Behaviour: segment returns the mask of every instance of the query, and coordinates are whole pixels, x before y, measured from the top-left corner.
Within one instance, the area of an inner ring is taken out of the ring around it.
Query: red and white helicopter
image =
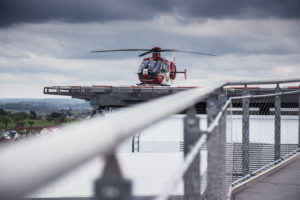
[[[175,79],[178,73],[183,73],[186,80],[186,74],[187,70],[181,71],[177,71],[176,66],[174,61],[169,62],[165,57],[161,57],[161,52],[178,52],[196,54],[206,55],[211,56],[216,56],[211,54],[195,52],[185,51],[173,49],[162,49],[159,47],[155,47],[151,49],[126,49],[110,50],[90,51],[94,53],[114,52],[118,52],[139,51],[144,51],[144,53],[140,54],[139,57],[144,56],[152,52],[152,57],[144,58],[138,70],[138,77],[141,82],[137,85],[157,85],[170,86],[171,81]]]

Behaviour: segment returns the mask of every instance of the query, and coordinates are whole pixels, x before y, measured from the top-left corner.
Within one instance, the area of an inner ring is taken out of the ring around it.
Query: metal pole
[[[201,196],[201,192],[200,161],[200,152],[198,152],[198,153],[184,176],[184,199],[187,200],[199,200]],[[184,157],[186,157],[188,153],[192,150],[195,144],[199,139],[201,135],[199,122],[200,124],[200,119],[196,116],[196,112],[194,107],[193,107],[188,110],[186,117],[184,119]]]
[[[298,115],[299,116],[298,121],[298,148],[300,148],[300,93],[298,95],[298,106],[299,110]],[[300,90],[300,84],[298,90],[299,88],[299,92]]]
[[[225,192],[224,186],[226,186],[224,182],[226,182],[226,178],[224,174],[224,168],[226,171],[226,165],[224,153],[226,149],[224,145],[224,138],[226,138],[226,134],[224,118],[223,116],[220,123],[219,121],[219,126],[212,131],[209,135],[207,143],[208,156],[207,171],[207,196],[209,200],[216,200],[225,199],[226,195],[222,193]],[[221,103],[225,97],[222,94],[218,96],[216,95],[210,95],[207,101],[207,118],[208,126],[211,124],[221,109]]]
[[[221,192],[222,198],[225,199],[227,193],[226,176],[226,131],[227,133],[226,128],[226,111],[221,118],[219,124],[218,130],[219,134],[219,145],[220,167],[221,189],[222,187]],[[225,90],[223,88],[220,92],[220,93],[218,96],[218,100],[219,108],[222,108],[223,104],[224,106],[227,100],[227,95]]]
[[[274,145],[274,160],[276,160],[280,159],[280,155],[281,149],[280,150],[281,144],[281,97],[282,96],[278,95],[276,96],[275,97],[275,135],[274,140],[275,138]],[[275,90],[276,93],[278,93],[280,92],[280,88],[278,83],[277,86]]]
[[[243,108],[242,115],[243,113],[242,120],[242,175],[244,176],[248,174],[249,172],[249,131],[249,111],[250,101],[247,97],[242,100]],[[249,95],[249,92],[246,84],[245,87],[243,91],[243,96]]]
[[[99,200],[130,200],[131,198],[131,181],[127,180],[122,177],[122,174],[115,154],[113,153],[112,153],[106,156],[106,162],[103,173],[102,177],[95,182],[95,187],[96,199]]]

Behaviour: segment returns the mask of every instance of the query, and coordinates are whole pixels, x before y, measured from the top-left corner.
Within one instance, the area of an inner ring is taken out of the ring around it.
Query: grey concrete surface
[[[281,199],[288,200],[300,200],[300,157],[298,159],[283,168],[277,172],[251,185],[242,191],[235,195],[234,200],[283,200]]]

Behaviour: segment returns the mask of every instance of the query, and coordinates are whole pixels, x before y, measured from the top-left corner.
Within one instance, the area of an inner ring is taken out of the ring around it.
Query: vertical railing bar
[[[124,178],[123,178],[117,157],[116,156],[115,152],[113,152],[105,156],[105,165],[103,171],[102,177],[101,177],[97,180],[96,180],[94,188],[96,200],[130,200],[131,198],[131,190],[132,186],[131,181]]]
[[[243,98],[242,101],[243,110],[242,123],[242,172],[243,176],[247,175],[249,172],[249,162],[250,164],[249,157],[249,112],[250,100],[247,98]],[[243,91],[243,96],[245,96],[249,95],[249,92],[246,84]]]
[[[221,198],[220,194],[214,189],[218,187],[218,175],[219,177],[218,170],[218,164],[220,164],[215,162],[218,162],[217,150],[218,146],[218,136],[217,127],[210,131],[211,132],[209,136],[209,138],[207,142],[207,155],[208,153],[207,162],[207,196],[209,200],[217,200]],[[208,97],[207,104],[207,121],[208,127],[213,121],[216,116],[217,116],[218,112],[217,105],[218,107],[217,100],[217,96],[215,95],[211,95]]]
[[[225,200],[227,191],[226,190],[226,127],[227,115],[225,110],[220,120],[219,127],[219,140],[220,144],[219,148],[220,164],[220,170],[221,184],[220,182],[221,187],[221,191],[222,199],[224,199]],[[218,102],[219,112],[222,112],[222,109],[219,108],[221,108],[226,104],[227,96],[226,91],[223,89],[222,88],[218,96]]]
[[[274,122],[275,122],[274,126],[275,126],[274,149],[274,160],[276,160],[280,159],[281,147],[281,95],[277,95],[276,97],[275,95],[275,118]],[[278,83],[275,90],[276,93],[280,93],[281,90]]]
[[[200,176],[201,178],[200,169],[200,151],[199,151],[191,164],[188,169],[184,176],[184,199],[187,200],[196,200],[200,199],[201,195],[201,181]],[[185,159],[186,157],[194,147],[196,143],[199,139],[201,137],[200,126],[200,121],[199,117],[196,116],[196,112],[195,107],[190,107],[192,108],[188,109],[186,117],[184,119],[184,155]]]
[[[224,112],[220,117],[220,121],[216,127],[212,129],[209,138],[207,142],[208,160],[207,167],[207,196],[209,200],[226,199],[226,113]],[[226,102],[227,98],[226,94],[222,89],[218,89],[216,94],[210,95],[207,101],[207,119],[208,127],[212,127],[211,126],[222,111],[222,107]],[[218,191],[215,190],[218,189]]]
[[[298,110],[299,108],[298,115],[298,148],[300,148],[300,92],[298,95]],[[300,91],[300,84],[298,90]]]

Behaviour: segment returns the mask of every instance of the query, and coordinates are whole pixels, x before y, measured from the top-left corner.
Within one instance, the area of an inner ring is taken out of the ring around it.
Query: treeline
[[[2,104],[1,107],[6,110],[18,111],[22,111],[24,112],[34,110],[35,112],[42,113],[54,112],[58,110],[59,109],[55,106],[47,103],[33,103],[35,104],[29,103],[9,103],[5,104]]]
[[[85,110],[91,110],[91,108],[88,102],[75,101],[72,99],[68,99],[68,101],[59,99],[48,99],[50,100],[44,99],[38,100],[34,99],[30,100],[22,99],[17,101],[16,99],[10,99],[4,100],[6,99],[0,99],[0,108],[14,112],[28,112],[32,110],[33,110],[38,113],[43,113],[58,112],[58,111],[63,109],[63,110],[71,108],[74,110],[82,111]]]
[[[0,108],[0,124],[1,128],[5,128],[5,129],[9,128],[9,124],[11,129],[12,128],[20,126],[23,126],[27,128],[31,128],[35,124],[40,126],[42,125],[46,125],[53,124],[53,123],[47,123],[47,121],[50,122],[54,122],[55,125],[56,124],[67,122],[67,117],[68,111],[65,113],[54,112],[47,114],[42,115],[38,115],[35,111],[25,112],[20,112],[14,113],[7,111],[2,108]]]

